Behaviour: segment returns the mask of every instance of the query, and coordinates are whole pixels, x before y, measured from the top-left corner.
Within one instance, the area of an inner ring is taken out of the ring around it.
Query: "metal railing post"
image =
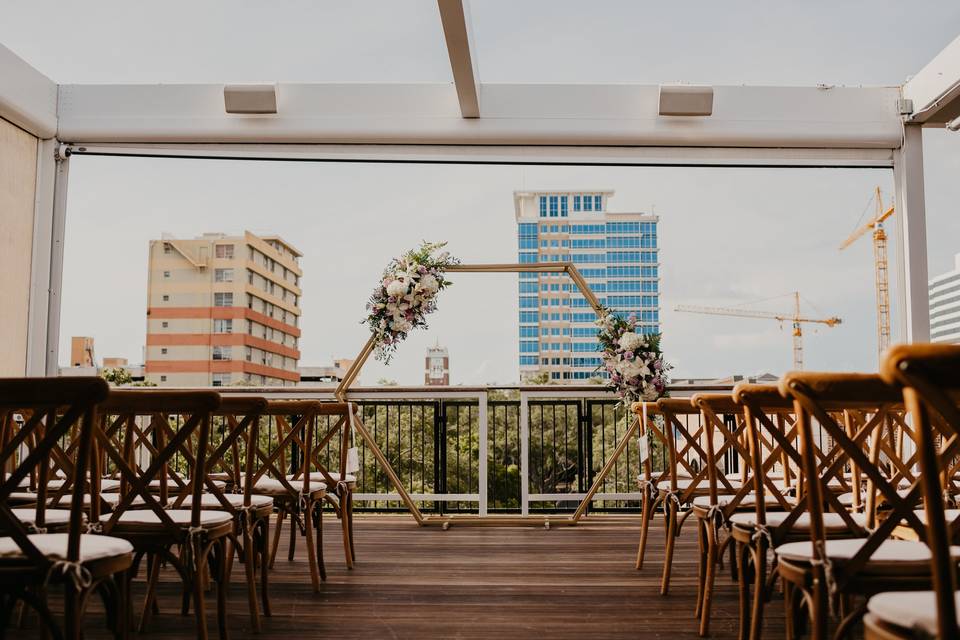
[[[529,513],[529,409],[527,394],[521,390],[520,397],[520,471],[521,493],[521,515],[526,517]]]
[[[479,483],[479,513],[480,517],[486,517],[488,506],[488,421],[487,405],[488,395],[485,390],[479,397],[478,417],[479,439],[478,481]]]

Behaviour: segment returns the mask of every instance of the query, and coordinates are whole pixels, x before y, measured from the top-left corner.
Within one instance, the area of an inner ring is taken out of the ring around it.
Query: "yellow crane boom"
[[[803,370],[802,324],[808,323],[821,324],[831,327],[838,325],[843,321],[839,317],[819,318],[813,318],[802,316],[800,312],[800,300],[798,292],[794,292],[794,310],[792,314],[787,313],[737,308],[688,305],[676,305],[675,310],[681,312],[765,319],[772,319],[780,322],[791,321],[793,328],[793,365],[796,370]]]
[[[883,352],[889,347],[891,339],[888,262],[887,254],[887,237],[882,223],[894,214],[894,207],[884,208],[881,191],[878,185],[875,192],[876,214],[863,225],[852,233],[839,247],[841,251],[848,247],[869,231],[873,231],[876,301],[877,319],[878,352],[882,358]]]

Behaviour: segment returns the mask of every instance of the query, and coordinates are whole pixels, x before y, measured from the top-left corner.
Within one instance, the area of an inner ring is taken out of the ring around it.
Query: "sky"
[[[674,313],[676,303],[789,310],[789,293],[799,289],[809,315],[842,317],[843,325],[809,330],[805,338],[807,369],[862,370],[876,367],[872,249],[867,238],[841,253],[836,248],[855,226],[877,184],[890,196],[892,173],[884,170],[817,170],[552,167],[279,163],[73,157],[70,173],[60,360],[66,361],[69,335],[94,335],[99,356],[122,356],[138,363],[144,338],[147,242],[165,232],[188,237],[211,231],[277,233],[304,251],[302,361],[307,366],[355,355],[365,341],[364,302],[388,259],[423,240],[449,240],[451,251],[468,262],[515,261],[517,246],[512,194],[517,189],[614,189],[610,210],[654,212],[660,216],[663,346],[678,378],[787,371],[791,362],[790,329],[769,321]],[[960,33],[960,5],[954,2],[692,2],[684,3],[472,0],[470,7],[481,82],[703,82],[717,84],[900,84]],[[114,0],[91,3],[0,0],[0,41],[58,82],[451,81],[435,2],[196,2],[132,3]],[[360,378],[367,384],[384,377],[415,385],[422,380],[424,349],[438,340],[450,349],[453,383],[475,384],[516,382],[516,275],[458,274],[426,331],[412,335],[389,368],[372,362]],[[928,129],[924,135],[930,273],[950,269],[959,247],[960,135]],[[77,34],[50,40],[48,33]]]

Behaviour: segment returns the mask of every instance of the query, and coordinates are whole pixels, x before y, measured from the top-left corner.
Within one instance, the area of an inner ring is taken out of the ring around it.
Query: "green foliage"
[[[101,375],[105,380],[113,386],[122,386],[129,385],[134,381],[131,375],[127,370],[117,367],[119,368],[106,368],[102,370]]]

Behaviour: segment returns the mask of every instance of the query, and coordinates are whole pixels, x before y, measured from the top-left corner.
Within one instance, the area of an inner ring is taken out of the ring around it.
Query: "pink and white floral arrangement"
[[[636,401],[653,401],[664,395],[668,378],[667,373],[672,367],[665,361],[660,346],[660,335],[638,333],[636,316],[631,315],[625,319],[608,309],[602,308],[595,323],[599,328],[597,336],[600,344],[602,367],[609,375],[611,389],[626,407]]]
[[[368,325],[376,341],[375,358],[388,364],[398,346],[414,328],[427,326],[426,316],[436,309],[436,294],[452,283],[445,279],[446,268],[461,262],[445,251],[436,253],[447,244],[423,242],[419,249],[411,250],[392,260],[385,269],[381,281],[374,290],[367,304],[368,316],[363,322]]]

